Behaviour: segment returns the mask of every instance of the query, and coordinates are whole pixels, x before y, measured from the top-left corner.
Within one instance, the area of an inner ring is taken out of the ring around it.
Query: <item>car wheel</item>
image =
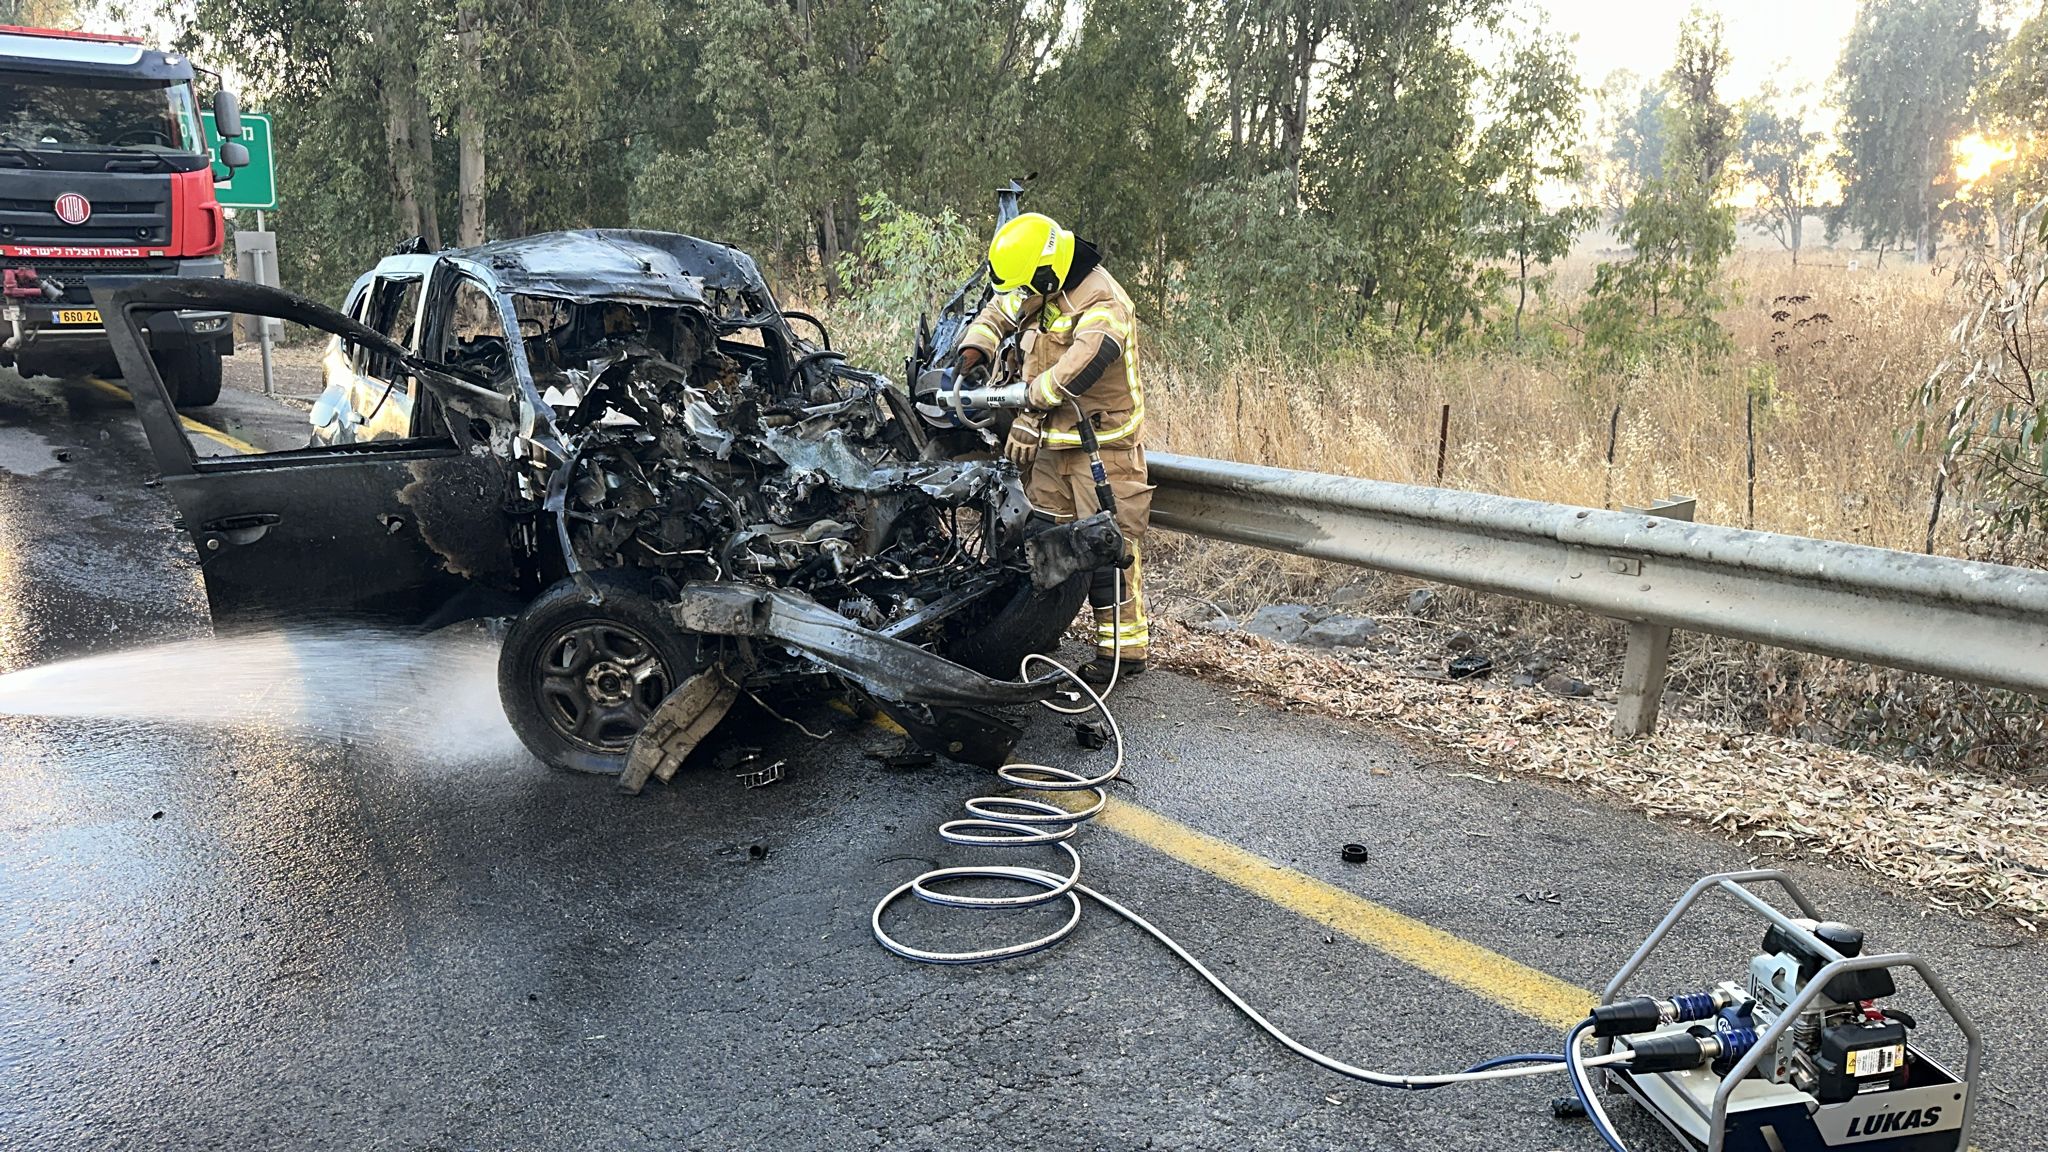
[[[511,624],[499,656],[498,679],[501,702],[515,732],[533,755],[554,767],[615,776],[624,770],[632,743],[666,697],[702,667],[697,639],[677,630],[651,595],[648,575],[625,568],[589,574],[603,595],[596,606],[574,580],[562,580],[543,593]]]
[[[1008,590],[997,590],[986,599],[986,609],[957,617],[947,639],[945,654],[956,662],[996,679],[1018,678],[1022,660],[1027,654],[1053,651],[1067,627],[1072,623],[1087,595],[1088,573],[1079,573],[1057,588],[1040,592],[1020,573]]]
[[[221,393],[223,369],[222,358],[217,348],[210,344],[158,353],[156,362],[175,404],[179,409],[206,407],[217,402]]]

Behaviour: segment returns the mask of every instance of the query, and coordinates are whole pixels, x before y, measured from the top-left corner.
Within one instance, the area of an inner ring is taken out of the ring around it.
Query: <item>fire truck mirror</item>
[[[251,158],[247,147],[238,140],[225,140],[220,147],[219,157],[221,164],[232,170],[246,167],[250,162]]]
[[[237,94],[229,90],[223,89],[216,92],[213,101],[213,109],[217,132],[223,141],[237,141],[242,135],[243,127],[239,117],[239,100]],[[242,148],[240,164],[229,158],[231,153],[225,146],[222,150],[222,161],[232,167],[246,165],[248,161],[246,148]]]

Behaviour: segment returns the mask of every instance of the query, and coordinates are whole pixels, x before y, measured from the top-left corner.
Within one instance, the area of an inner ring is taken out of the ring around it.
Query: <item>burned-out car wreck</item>
[[[545,235],[438,254],[393,256],[356,285],[345,314],[282,291],[231,281],[170,281],[104,290],[97,296],[128,380],[141,416],[171,497],[196,548],[217,627],[323,619],[432,628],[475,618],[505,619],[498,688],[513,729],[539,758],[560,767],[621,775],[629,787],[671,772],[741,694],[816,687],[858,693],[895,718],[922,744],[958,759],[999,763],[1019,733],[1002,709],[1049,697],[1054,682],[1017,679],[1021,657],[1054,645],[1084,596],[1085,570],[1113,561],[1123,549],[1106,517],[1055,528],[1030,512],[1014,468],[925,427],[900,387],[847,364],[814,319],[781,309],[750,258],[728,247],[673,234],[603,230]],[[147,356],[150,317],[192,307],[279,318],[330,333],[325,393],[315,405],[307,447],[252,456],[197,456]]]

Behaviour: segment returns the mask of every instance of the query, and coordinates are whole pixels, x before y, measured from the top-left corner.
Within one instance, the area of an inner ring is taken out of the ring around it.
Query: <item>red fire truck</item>
[[[129,37],[0,26],[0,363],[26,375],[68,376],[119,372],[86,281],[223,276],[224,215],[214,192],[214,170],[193,91],[195,68],[182,54],[151,50]],[[213,404],[221,385],[221,357],[233,353],[232,317],[218,312],[163,313],[148,332],[152,355],[181,407]],[[223,166],[247,165],[236,96],[220,89],[213,100]]]

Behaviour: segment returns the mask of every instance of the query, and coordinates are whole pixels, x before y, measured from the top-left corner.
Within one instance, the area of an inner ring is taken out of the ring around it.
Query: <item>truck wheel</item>
[[[222,385],[222,358],[217,348],[211,344],[157,353],[157,364],[176,406],[181,409],[205,407],[217,403]]]
[[[500,700],[514,732],[535,756],[553,767],[614,776],[624,771],[632,743],[666,697],[702,667],[697,639],[677,630],[651,596],[651,579],[643,572],[623,568],[589,574],[604,596],[596,607],[572,578],[557,582],[511,623],[497,663]]]
[[[990,594],[983,609],[964,613],[953,621],[943,653],[954,661],[990,677],[1012,680],[1019,675],[1021,662],[1028,653],[1053,651],[1087,596],[1088,573],[1078,573],[1060,587],[1042,592],[1034,588],[1027,577],[1019,573],[1011,590]]]

